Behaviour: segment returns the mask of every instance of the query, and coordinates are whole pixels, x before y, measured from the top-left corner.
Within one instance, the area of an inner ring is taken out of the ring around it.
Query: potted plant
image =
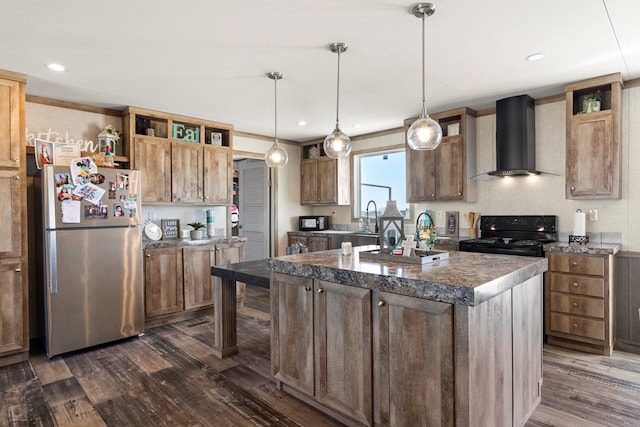
[[[195,222],[191,223],[186,224],[192,227],[190,234],[192,240],[201,240],[203,237],[203,229],[205,225],[199,222]]]
[[[583,102],[583,112],[588,113],[600,111],[601,105],[601,93],[598,91],[593,93],[586,95]]]

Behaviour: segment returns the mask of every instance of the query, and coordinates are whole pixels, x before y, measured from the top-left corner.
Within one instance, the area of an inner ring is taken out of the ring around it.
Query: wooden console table
[[[214,281],[214,310],[215,334],[213,351],[214,355],[220,358],[228,357],[238,352],[237,339],[236,283],[238,281],[268,289],[270,284],[270,272],[265,260],[256,260],[223,265],[211,266],[211,276],[221,277],[221,281]]]

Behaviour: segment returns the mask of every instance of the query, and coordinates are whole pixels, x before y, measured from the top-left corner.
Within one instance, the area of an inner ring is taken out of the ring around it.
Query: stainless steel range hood
[[[496,170],[487,174],[494,176],[521,176],[539,174],[535,165],[535,110],[534,99],[527,95],[521,95],[498,100],[496,104]]]

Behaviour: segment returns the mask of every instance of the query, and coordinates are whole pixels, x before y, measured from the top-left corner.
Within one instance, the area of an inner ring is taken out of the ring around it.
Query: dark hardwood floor
[[[268,291],[248,286],[245,306],[239,310],[238,327],[240,354],[221,361],[211,354],[213,339],[212,315],[148,330],[144,336],[49,359],[36,348],[30,361],[0,369],[0,426],[336,426],[340,424],[300,401],[276,389],[269,376],[269,306]],[[542,401],[526,426],[640,426],[640,356],[615,350],[613,357],[595,356],[546,346],[544,356],[544,379]]]

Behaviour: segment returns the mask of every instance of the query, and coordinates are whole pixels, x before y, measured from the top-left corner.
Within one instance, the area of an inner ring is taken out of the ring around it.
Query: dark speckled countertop
[[[614,255],[621,250],[621,245],[617,244],[583,244],[560,242],[553,242],[555,243],[546,244],[544,247],[545,252],[581,254],[596,255]]]
[[[220,243],[226,243],[243,242],[248,239],[245,237],[237,237],[225,238],[221,237],[219,238],[215,238],[195,240],[187,239],[173,239],[153,241],[148,239],[143,239],[143,248],[145,249],[173,247],[206,245]]]
[[[459,252],[452,251],[448,260],[425,265],[382,261],[360,260],[359,251],[373,249],[377,246],[362,246],[354,248],[351,255],[341,255],[341,250],[334,250],[292,255],[269,259],[267,263],[273,271],[293,275],[314,278],[347,285],[389,292],[455,304],[475,306],[547,270],[547,258]]]

